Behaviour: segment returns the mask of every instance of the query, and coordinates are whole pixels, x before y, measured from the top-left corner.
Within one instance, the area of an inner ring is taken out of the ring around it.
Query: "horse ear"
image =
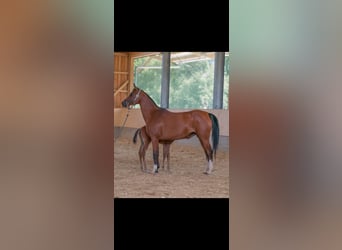
[[[136,88],[138,87],[134,84],[136,83],[133,83],[133,87]]]

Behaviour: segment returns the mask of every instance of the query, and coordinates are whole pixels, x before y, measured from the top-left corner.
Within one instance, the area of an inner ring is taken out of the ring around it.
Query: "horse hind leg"
[[[213,169],[213,163],[212,159],[209,159],[208,161],[208,165],[206,171],[203,173],[207,174],[211,174],[211,173]]]
[[[207,157],[208,163],[207,170],[206,168],[205,174],[211,174],[211,173],[213,170],[213,151],[210,145],[210,143],[207,150],[207,152],[206,150],[208,156]]]
[[[204,174],[211,174],[211,173],[213,170],[213,152],[211,146],[209,142],[209,138],[208,140],[203,139],[202,137],[198,137],[204,150],[208,164],[205,171],[204,170]]]

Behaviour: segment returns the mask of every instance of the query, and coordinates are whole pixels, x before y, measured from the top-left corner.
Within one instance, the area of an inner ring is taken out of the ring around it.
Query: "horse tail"
[[[140,132],[141,128],[137,129],[134,135],[133,139],[133,143],[136,144],[137,140],[137,137]]]
[[[219,136],[220,134],[219,129],[219,125],[217,117],[214,114],[210,113],[209,112],[209,116],[212,122],[212,138],[213,150],[215,158],[216,160],[216,151],[218,147],[219,141]]]

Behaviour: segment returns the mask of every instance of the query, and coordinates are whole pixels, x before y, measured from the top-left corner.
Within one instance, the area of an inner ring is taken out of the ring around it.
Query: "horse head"
[[[122,106],[125,107],[129,107],[131,106],[139,103],[141,98],[141,89],[139,89],[134,83],[134,88],[127,98],[125,98],[122,102]]]

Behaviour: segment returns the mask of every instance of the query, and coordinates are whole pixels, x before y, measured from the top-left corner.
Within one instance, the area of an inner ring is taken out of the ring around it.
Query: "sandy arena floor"
[[[158,174],[152,174],[144,173],[140,170],[140,166],[138,152],[140,145],[140,141],[134,145],[131,139],[122,137],[115,142],[114,149],[114,197],[127,198],[229,198],[229,170],[228,149],[223,147],[217,151],[216,160],[214,160],[214,170],[211,175],[207,175],[203,174],[206,167],[207,163],[203,149],[198,145],[181,143],[176,141],[171,145],[170,156],[170,164],[171,174],[164,170],[160,169]],[[152,145],[151,143],[146,153],[146,161],[148,169],[152,170],[153,163],[152,158]],[[161,165],[162,157],[162,144],[159,147],[160,154],[159,159]]]

